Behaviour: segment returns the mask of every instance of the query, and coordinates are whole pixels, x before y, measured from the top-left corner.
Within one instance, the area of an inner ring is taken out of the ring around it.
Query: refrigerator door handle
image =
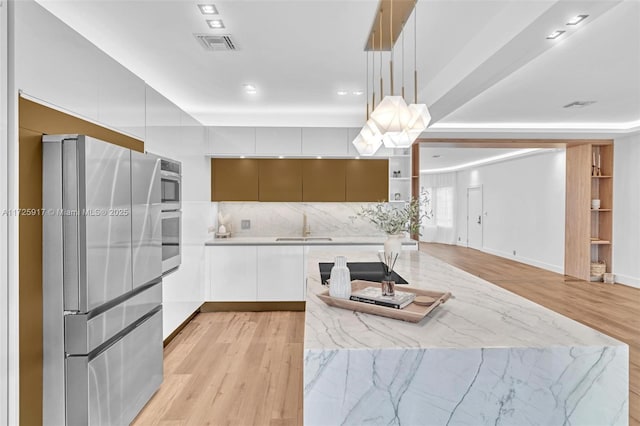
[[[62,191],[62,200],[63,248],[64,275],[63,276],[64,310],[75,312],[79,311],[80,287],[81,274],[80,269],[83,262],[80,256],[83,251],[80,246],[82,239],[80,234],[79,187],[80,175],[79,177],[77,139],[64,139],[62,143],[62,174],[63,178]]]

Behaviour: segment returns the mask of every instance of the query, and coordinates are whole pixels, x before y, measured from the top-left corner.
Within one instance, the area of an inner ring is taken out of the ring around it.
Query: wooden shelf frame
[[[595,141],[591,143],[567,147],[566,190],[565,265],[565,274],[585,280],[590,281],[590,267],[592,262],[605,261],[607,273],[612,271],[613,219],[613,142]],[[594,158],[596,167],[599,160],[601,175],[592,176]],[[597,209],[590,209],[592,199],[599,199],[601,208]]]

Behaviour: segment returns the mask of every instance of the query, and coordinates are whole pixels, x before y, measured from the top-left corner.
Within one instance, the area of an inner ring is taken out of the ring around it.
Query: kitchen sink
[[[298,241],[302,242],[307,241],[332,241],[332,237],[280,237],[276,238],[277,243],[278,242],[288,242],[286,241],[293,242]]]

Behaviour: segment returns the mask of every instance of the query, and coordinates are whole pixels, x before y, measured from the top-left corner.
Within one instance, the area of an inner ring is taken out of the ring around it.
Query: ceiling
[[[196,5],[205,1],[167,0],[95,0],[89,1],[37,0],[42,5],[205,125],[251,126],[361,126],[365,119],[366,96],[350,93],[372,85],[366,77],[367,54],[363,51],[376,13],[377,0],[213,0],[226,29],[210,30]],[[475,128],[626,130],[640,126],[640,3],[636,0],[437,0],[419,0],[417,8],[417,57],[419,101],[430,106],[433,130]],[[220,52],[205,51],[194,38],[194,34],[231,34],[239,50]],[[405,84],[408,93],[413,93],[413,16],[405,27]],[[395,90],[402,85],[401,43],[395,44]],[[591,16],[574,28],[564,24],[570,17],[580,14]],[[597,101],[584,108],[562,108],[573,101]],[[383,54],[385,89],[388,95],[388,53]],[[556,28],[568,31],[555,41],[545,39]],[[245,94],[243,83],[256,85],[256,95]],[[379,54],[375,54],[376,71],[380,65]],[[336,95],[340,89],[350,92],[345,96]]]
[[[506,148],[462,148],[444,147],[426,146],[424,145],[420,147],[420,170],[424,173],[430,173],[453,171],[460,170],[472,167],[503,161],[509,158],[514,158],[549,150],[545,149],[528,149]]]

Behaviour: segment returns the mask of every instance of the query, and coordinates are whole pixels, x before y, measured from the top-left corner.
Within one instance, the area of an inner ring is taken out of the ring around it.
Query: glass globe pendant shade
[[[371,156],[375,154],[382,145],[382,136],[373,122],[369,119],[357,136],[352,142],[359,154],[363,156]]]
[[[400,96],[386,96],[378,105],[371,114],[371,119],[375,124],[380,133],[384,135],[389,132],[402,132],[407,126],[411,120],[412,114],[403,98]]]

